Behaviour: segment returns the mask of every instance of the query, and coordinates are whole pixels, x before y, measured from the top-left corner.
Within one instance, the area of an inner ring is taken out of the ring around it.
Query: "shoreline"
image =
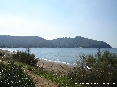
[[[57,63],[55,62],[59,63],[60,61],[60,63],[69,65],[69,64],[73,66],[74,67],[76,67],[77,63],[76,64],[77,60],[81,60],[80,59],[79,55],[82,54],[86,54],[86,55],[90,54],[95,55],[97,51],[97,50],[96,48],[92,48],[88,49],[90,48],[87,48],[83,49],[85,48],[82,49],[70,48],[66,50],[66,48],[64,48],[60,49],[62,48],[54,50],[53,48],[30,48],[30,52],[35,55],[35,58],[38,58],[49,61],[49,62],[51,61]],[[26,50],[26,48],[0,48],[0,49],[4,49],[10,51],[12,54],[13,52],[14,51],[21,51],[25,52]],[[112,53],[116,53],[117,51],[117,49],[111,49],[103,48],[105,49],[101,48],[101,51],[108,50]]]
[[[74,68],[75,64],[75,63],[72,64],[68,62],[60,61],[60,60],[56,58],[56,60],[52,61],[54,60],[44,58],[40,58],[36,56],[35,55],[35,60],[37,57],[37,59],[46,61],[51,62],[53,62],[59,64],[65,64],[69,66],[73,66]],[[6,55],[10,55],[16,53],[18,51],[20,50],[18,50],[12,49],[14,50],[10,49],[0,48],[1,52],[0,50],[1,53],[5,53]]]
[[[64,63],[59,61],[58,62],[56,61],[57,62],[49,60],[42,58],[38,58],[37,57],[38,61],[36,65],[37,68],[45,70],[51,73],[58,74],[63,74],[61,75],[65,74],[64,75],[66,74],[73,69],[73,65],[71,64],[69,64],[65,62]],[[0,47],[0,52],[3,53],[4,53],[4,55],[8,57],[9,56],[11,56],[12,52],[11,50],[1,49]]]
[[[36,57],[37,59],[42,60],[49,62],[51,62],[59,64],[64,64],[70,66],[72,66],[76,63],[72,64],[67,62],[61,61],[58,60],[60,59],[56,59],[55,61],[48,59],[44,58],[40,58]]]

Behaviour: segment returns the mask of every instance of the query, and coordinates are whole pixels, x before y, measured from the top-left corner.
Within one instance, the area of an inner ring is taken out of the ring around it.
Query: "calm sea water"
[[[34,54],[35,54],[36,57],[46,60],[51,61],[57,62],[70,64],[74,64],[75,63],[78,58],[79,60],[79,55],[82,54],[87,54],[85,55],[90,54],[95,55],[96,52],[97,54],[98,48],[30,48],[30,52]],[[102,48],[100,49],[101,51],[108,50],[112,53],[113,53],[117,54],[117,48]],[[24,51],[27,49],[25,48],[5,48],[3,49],[10,50],[15,50]]]

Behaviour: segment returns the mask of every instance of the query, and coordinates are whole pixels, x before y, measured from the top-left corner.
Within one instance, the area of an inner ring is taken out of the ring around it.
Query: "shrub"
[[[92,87],[96,86],[101,87],[117,87],[117,55],[114,54],[109,52],[110,51],[106,50],[103,52],[99,51],[101,50],[99,48],[98,51],[96,55],[95,56],[88,54],[90,55],[80,55],[80,59],[81,58],[77,63],[77,65],[73,72],[72,71],[69,75],[69,79],[70,77],[71,79],[70,81],[73,86],[76,83],[85,83],[83,84],[89,83],[89,85],[82,85],[84,86],[88,86]],[[95,83],[97,84],[94,84]],[[106,84],[103,84],[104,83]],[[116,84],[113,84],[114,83]]]
[[[8,64],[5,64],[5,65],[2,63],[0,63],[0,87],[35,87],[35,85],[32,80],[32,79],[28,74],[24,73],[22,69],[20,68],[22,67],[17,66],[17,65],[10,61],[9,60]]]
[[[28,47],[27,50],[24,52],[19,51],[21,52],[18,51],[16,54],[13,54],[13,59],[20,61],[29,65],[33,65],[34,66],[37,62],[39,60],[36,59],[34,54],[30,54],[30,49]]]

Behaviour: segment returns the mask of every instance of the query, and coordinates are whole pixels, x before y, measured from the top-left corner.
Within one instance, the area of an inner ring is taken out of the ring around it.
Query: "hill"
[[[3,48],[7,47],[11,48],[12,47],[17,48],[21,47],[25,48],[25,47],[44,48],[44,47],[47,48],[80,48],[78,47],[87,48],[113,48],[110,45],[103,41],[99,41],[86,38],[79,36],[74,37],[76,38],[69,38],[71,37],[67,38],[66,37],[64,38],[59,38],[51,40],[47,40],[41,37],[37,36],[16,36],[4,35],[0,35],[0,47]]]

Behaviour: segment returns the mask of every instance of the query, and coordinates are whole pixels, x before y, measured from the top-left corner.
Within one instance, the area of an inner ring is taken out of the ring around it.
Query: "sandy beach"
[[[73,66],[61,63],[53,62],[40,59],[39,59],[37,63],[37,66],[51,73],[57,74],[60,75],[64,75],[69,73],[69,70],[70,72],[73,68]]]

